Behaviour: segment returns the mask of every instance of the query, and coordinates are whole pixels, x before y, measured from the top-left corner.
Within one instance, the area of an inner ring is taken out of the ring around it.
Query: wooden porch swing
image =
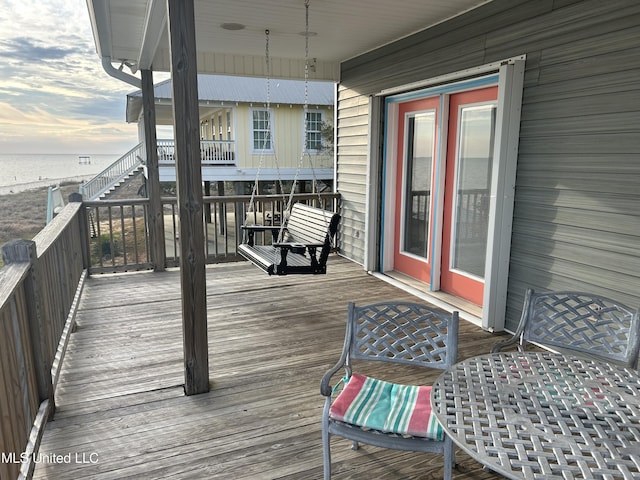
[[[293,197],[305,154],[308,156],[315,185],[316,176],[307,147],[307,125],[309,52],[308,44],[309,34],[309,0],[305,0],[306,23],[305,68],[305,83],[303,149],[293,181],[280,226],[248,225],[246,220],[242,228],[244,232],[243,243],[238,246],[239,254],[270,275],[305,274],[325,274],[327,261],[338,227],[340,216],[336,213],[300,203],[293,204]],[[256,177],[246,218],[249,219],[255,212],[255,196],[258,190],[260,172],[265,154],[261,154]],[[266,30],[266,52],[265,56],[267,77],[267,109],[270,105],[269,30]],[[256,232],[271,232],[271,245],[256,245]],[[277,155],[275,158],[281,191],[284,192],[277,164]],[[270,133],[266,134],[264,143],[271,142]],[[271,131],[270,125],[271,117],[269,116],[267,132]],[[319,203],[323,204],[318,194]]]
[[[337,229],[340,217],[338,214],[313,207],[300,203],[295,203],[292,208],[288,220],[280,226],[246,225],[242,227],[245,231],[248,241],[238,246],[238,252],[245,258],[270,275],[305,274],[325,274],[327,261]],[[255,245],[255,232],[272,232],[272,245]]]

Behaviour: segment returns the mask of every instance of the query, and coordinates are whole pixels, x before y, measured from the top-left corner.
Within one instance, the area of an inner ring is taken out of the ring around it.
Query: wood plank
[[[59,381],[56,420],[47,425],[40,450],[44,454],[96,454],[97,463],[37,464],[34,479],[206,478],[211,479],[313,479],[322,477],[322,457],[320,416],[324,400],[319,391],[320,377],[338,360],[344,334],[347,301],[361,304],[395,299],[415,301],[415,297],[365,273],[360,266],[332,254],[330,273],[320,276],[270,277],[246,262],[213,265],[206,269],[211,391],[186,397],[183,390],[179,274],[174,268],[161,273],[140,273],[91,277],[86,283],[77,316],[78,330],[72,335]],[[436,478],[442,475],[442,456],[399,452],[365,446],[354,452],[347,441],[332,439],[333,479],[379,478],[383,479]],[[487,352],[499,337],[462,321],[459,358]],[[395,381],[431,383],[439,373],[393,366],[375,366],[360,371]],[[462,453],[458,453],[459,468],[454,471],[455,479],[499,479]]]
[[[3,367],[0,371],[0,387],[4,391],[0,398],[1,402],[0,411],[2,418],[1,440],[2,452],[19,456],[22,446],[26,444],[27,432],[24,427],[26,414],[24,405],[21,401],[23,396],[26,392],[22,391],[15,343],[14,318],[20,315],[16,312],[24,308],[24,298],[21,290],[10,302],[15,302],[14,307],[0,316],[0,363]],[[19,469],[19,465],[8,462],[6,466],[14,479]]]

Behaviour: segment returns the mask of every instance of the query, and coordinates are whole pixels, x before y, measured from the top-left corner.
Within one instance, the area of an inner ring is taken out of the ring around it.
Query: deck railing
[[[142,166],[146,157],[144,144],[140,143],[92,179],[85,183],[80,188],[80,192],[85,200],[93,200],[97,198],[130,174]]]
[[[151,240],[148,235],[147,215],[148,200],[144,199],[129,200],[112,200],[85,202],[89,240],[89,273],[132,271],[153,268],[154,263],[149,254]],[[203,198],[203,214],[206,263],[217,263],[241,260],[236,249],[243,239],[242,227],[245,223],[251,196],[208,196]],[[164,221],[164,242],[166,254],[165,267],[178,266],[180,256],[179,219],[176,199],[172,197],[162,197]],[[254,223],[278,225],[283,207],[287,200],[278,195],[255,196],[254,212],[247,222]],[[300,201],[336,212],[339,194],[296,194],[293,201]],[[271,238],[257,238],[258,242],[269,242]]]
[[[40,443],[45,426],[55,412],[55,392],[60,370],[70,335],[75,325],[75,315],[86,276],[90,272],[136,270],[153,268],[149,253],[149,238],[146,220],[147,199],[82,202],[81,194],[74,194],[63,210],[32,240],[15,240],[1,247],[4,267],[0,269],[0,417],[2,421],[0,440],[0,478],[30,478],[34,470]],[[242,240],[241,226],[247,221],[246,213],[251,196],[229,196],[225,197],[205,197],[203,216],[207,263],[238,260],[237,247]],[[162,198],[165,224],[166,265],[177,265],[180,253],[177,203],[175,198]],[[254,210],[248,222],[278,225],[287,199],[276,195],[255,196]],[[339,194],[296,194],[292,200],[307,203],[337,212]],[[271,239],[267,236],[257,241],[268,243]]]
[[[232,140],[200,140],[201,160],[202,165],[224,165],[233,166],[237,164],[236,146],[236,142]],[[159,164],[171,164],[175,162],[175,142],[171,139],[157,139],[158,157]]]
[[[33,240],[15,240],[2,247],[4,266],[0,271],[0,417],[2,421],[2,434],[0,438],[0,478],[30,477],[35,465],[35,457],[45,424],[55,410],[54,394],[60,367],[70,333],[75,323],[75,312],[86,274],[86,249],[81,232],[86,231],[84,210],[78,194]]]
[[[149,239],[146,216],[149,200],[143,199],[82,202],[80,194],[74,194],[63,210],[32,240],[15,240],[2,247],[4,267],[0,269],[0,417],[2,421],[0,478],[29,478],[33,471],[42,433],[47,422],[55,412],[55,393],[59,372],[70,334],[75,325],[75,314],[86,276],[91,272],[105,272],[148,269],[153,267],[149,254]],[[205,197],[203,216],[207,263],[238,260],[237,246],[242,240],[241,226],[245,223],[251,196],[230,196],[226,197]],[[178,265],[180,252],[179,225],[176,198],[163,198],[166,256],[166,266]],[[249,221],[278,225],[286,199],[275,195],[255,196],[254,210]],[[339,194],[296,194],[293,199],[334,211],[338,208]],[[258,241],[269,243],[268,236]]]

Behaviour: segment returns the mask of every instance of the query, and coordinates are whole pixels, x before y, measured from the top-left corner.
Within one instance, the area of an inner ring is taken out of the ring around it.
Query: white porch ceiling
[[[271,76],[283,78],[304,78],[305,50],[305,0],[195,0],[195,16],[198,69],[199,73],[208,73],[251,76],[265,76],[265,29],[269,30],[269,46],[271,62]],[[385,0],[309,0],[309,58],[316,59],[309,73],[311,79],[337,81],[341,62],[458,15],[491,0],[405,0],[401,2]],[[170,65],[167,29],[166,0],[87,0],[98,54],[111,60],[117,66],[125,61],[134,72],[140,69],[152,69],[156,71],[169,71]],[[245,27],[239,30],[224,29],[223,24],[238,24]]]

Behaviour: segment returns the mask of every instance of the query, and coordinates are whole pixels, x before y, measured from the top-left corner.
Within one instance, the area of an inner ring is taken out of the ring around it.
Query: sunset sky
[[[96,52],[87,9],[86,0],[0,0],[0,126],[0,153],[101,153],[116,154],[125,152],[137,144],[137,126],[125,122],[125,96],[136,88],[106,75]]]

